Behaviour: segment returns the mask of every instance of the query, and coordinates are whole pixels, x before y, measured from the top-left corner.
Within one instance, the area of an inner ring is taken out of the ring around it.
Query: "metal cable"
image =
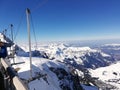
[[[40,8],[41,7],[49,1],[47,0],[43,0],[43,2],[39,2],[37,6],[36,4],[36,8],[35,6],[31,11],[33,12]]]
[[[21,17],[19,25],[18,23],[17,31],[16,32],[13,40],[15,41],[16,38],[19,32],[21,24],[22,24],[23,19],[25,15],[24,12],[22,16]]]
[[[33,32],[34,37],[35,41],[35,49],[37,49],[37,42],[35,30],[33,22],[32,15],[30,15],[31,21]]]

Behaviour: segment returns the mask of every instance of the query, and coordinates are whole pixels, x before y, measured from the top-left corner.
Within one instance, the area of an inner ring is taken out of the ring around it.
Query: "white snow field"
[[[109,66],[103,67],[98,68],[94,70],[90,70],[92,76],[94,77],[98,77],[99,79],[100,80],[101,80],[106,83],[109,84],[110,84],[117,87],[119,89],[114,89],[116,90],[120,90],[120,68],[119,70],[120,66],[120,62],[116,62],[118,63],[115,63]]]
[[[55,57],[55,59],[53,60],[47,59],[40,57],[32,57],[32,77],[35,77],[39,75],[43,75],[43,77],[41,77],[29,82],[28,85],[29,89],[32,90],[62,90],[60,86],[60,82],[61,82],[58,78],[56,74],[49,69],[51,67],[58,68],[62,68],[68,72],[70,71],[70,67],[63,63],[63,58],[68,57],[73,57],[75,55],[79,57],[84,55],[86,51],[89,52],[96,52],[96,50],[93,50],[88,47],[66,47],[62,44],[59,45],[55,44],[51,44],[47,46],[46,45],[40,46],[39,45],[38,50],[43,51],[49,53],[50,53],[51,56],[49,57]],[[30,71],[30,61],[28,55],[26,53],[28,50],[27,45],[20,45],[20,49],[21,48],[26,52],[20,51],[22,50],[17,51],[18,55],[19,56],[15,56],[15,63],[19,63],[23,62],[25,63],[13,65],[14,68],[17,69],[19,68],[18,72],[18,76],[23,80],[29,80],[31,78]],[[85,89],[83,90],[99,90],[95,87],[93,86],[89,86],[83,85],[81,86]],[[66,81],[62,81],[62,83],[67,84],[70,88],[71,86],[70,82]],[[76,60],[76,62],[80,62],[78,63],[82,64],[82,60]],[[82,75],[83,75],[82,72],[78,71],[79,73],[77,74]],[[11,58],[10,62],[13,63],[13,61]],[[32,49],[33,50],[35,50],[34,46]]]

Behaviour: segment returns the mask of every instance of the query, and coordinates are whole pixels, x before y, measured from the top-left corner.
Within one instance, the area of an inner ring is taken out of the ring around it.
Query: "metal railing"
[[[8,63],[7,59],[2,59],[1,57],[1,59],[0,62],[1,60],[0,67],[0,71],[2,74],[4,78],[4,83],[3,81],[5,89],[6,90],[29,90],[26,84],[18,77],[16,72],[15,71],[11,66],[10,63]]]

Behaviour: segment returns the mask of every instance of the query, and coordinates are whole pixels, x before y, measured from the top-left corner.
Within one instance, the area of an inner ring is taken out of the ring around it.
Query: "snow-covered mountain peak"
[[[93,67],[95,68],[99,66],[104,66],[108,64],[112,61],[111,56],[105,53],[100,50],[96,49],[93,49],[87,46],[83,47],[78,47],[68,46],[62,43],[61,44],[55,43],[50,43],[52,44],[47,44],[49,45],[39,47],[39,49],[38,49],[40,53],[41,56],[48,59],[52,60],[55,59],[53,60],[58,60],[62,62],[64,62],[64,61],[68,63],[69,61],[72,65],[72,63],[82,64],[80,65],[85,65],[85,67],[91,67],[89,68]],[[26,45],[25,47],[21,47],[23,48],[27,50],[27,49]],[[96,65],[95,63],[96,61]]]
[[[89,47],[68,47],[67,50],[70,51],[70,50],[73,51],[79,52],[77,51],[82,52],[96,52],[98,50],[92,49]]]

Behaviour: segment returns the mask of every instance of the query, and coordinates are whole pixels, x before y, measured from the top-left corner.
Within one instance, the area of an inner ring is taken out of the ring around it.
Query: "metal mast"
[[[11,30],[11,37],[12,43],[14,43],[13,36],[13,24],[10,24]],[[13,59],[13,63],[15,63],[14,56],[14,50],[12,45],[11,47],[12,51],[11,49],[12,53],[11,51]]]
[[[7,33],[7,29],[4,30],[4,34],[6,37]]]
[[[29,48],[29,52],[30,64],[30,75],[32,79],[32,60],[31,47],[31,43],[30,30],[30,19],[29,21],[30,10],[27,8],[26,10],[27,22],[28,35]]]
[[[13,25],[12,24],[10,25],[11,29],[11,39],[13,43]]]

